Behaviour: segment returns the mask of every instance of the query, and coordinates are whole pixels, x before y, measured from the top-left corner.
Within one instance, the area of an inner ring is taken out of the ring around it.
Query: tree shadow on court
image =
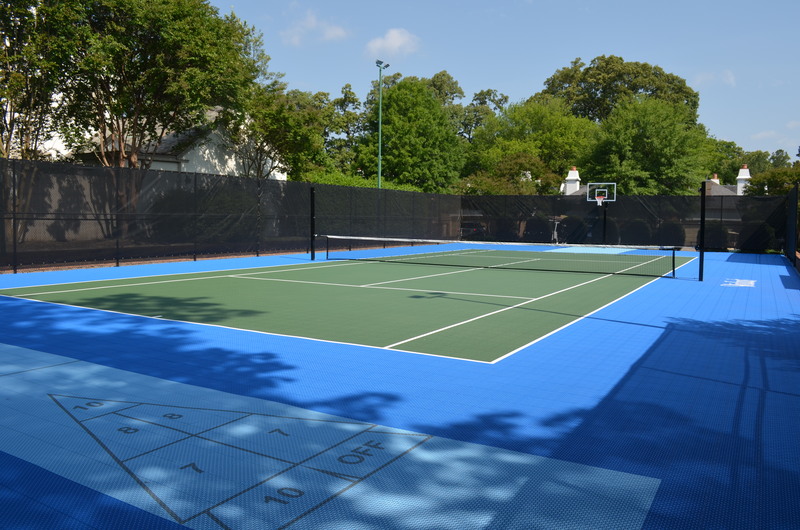
[[[340,393],[316,398],[314,384],[297,380],[298,367],[273,339],[245,345],[234,342],[204,349],[189,326],[178,323],[1,298],[0,341],[169,380],[286,403],[362,421],[393,426],[393,408],[420,420],[403,426],[413,431],[483,446],[439,452],[422,449],[403,458],[403,466],[392,465],[315,512],[332,526],[359,520],[374,522],[374,527],[410,527],[414,521],[438,521],[440,528],[531,528],[531,503],[545,494],[542,483],[519,476],[513,488],[506,488],[514,459],[494,447],[590,466],[583,471],[589,477],[591,469],[612,470],[661,480],[653,505],[643,507],[648,528],[733,527],[763,528],[800,527],[800,515],[795,498],[800,488],[800,467],[795,441],[800,438],[800,425],[794,420],[800,407],[800,318],[712,323],[677,319],[668,324],[659,338],[595,406],[585,409],[566,408],[542,415],[535,398],[514,407],[492,407],[492,393],[512,384],[507,366],[458,365],[465,373],[478,374],[487,392],[479,414],[463,409],[445,416],[466,418],[451,423],[434,421],[436,414],[418,407],[416,389],[403,393],[387,391],[378,379],[361,385],[357,392],[343,384]],[[172,524],[5,454],[0,454],[0,513],[23,513],[58,526],[60,513],[103,528],[169,528]],[[382,500],[383,486],[404,502],[381,512],[372,501]],[[557,490],[577,503],[585,502],[590,490],[580,492],[575,487]],[[537,370],[535,355],[515,361],[514,370]],[[444,373],[433,376],[457,392],[458,377]],[[561,471],[545,466],[554,482],[576,474],[576,470]],[[42,494],[18,484],[46,483]],[[440,407],[458,407],[470,401],[456,399]],[[532,387],[531,394],[544,400],[554,398]],[[475,506],[484,502],[487,509],[479,515]]]
[[[517,427],[525,411],[509,411],[475,417],[475,421],[448,425],[419,425],[419,430],[435,431],[438,435],[518,450],[595,467],[661,479],[660,488],[646,520],[645,528],[800,528],[800,509],[795,501],[800,487],[800,461],[795,440],[800,439],[800,425],[794,420],[800,407],[800,317],[762,321],[706,322],[678,318],[668,325],[663,334],[595,408],[583,410],[578,409],[548,416],[537,426],[557,436],[519,437]]]
[[[176,297],[160,295],[151,296],[131,293],[89,297],[72,302],[76,305],[121,313],[174,320],[216,324],[226,322],[235,324],[236,319],[257,316],[268,316],[270,311],[240,309],[213,302],[214,298],[202,297]]]

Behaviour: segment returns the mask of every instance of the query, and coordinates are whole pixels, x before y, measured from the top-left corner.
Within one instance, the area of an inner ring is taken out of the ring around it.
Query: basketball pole
[[[608,204],[605,199],[602,201],[603,215],[603,235],[602,242],[603,240],[603,245],[607,245],[607,210]]]

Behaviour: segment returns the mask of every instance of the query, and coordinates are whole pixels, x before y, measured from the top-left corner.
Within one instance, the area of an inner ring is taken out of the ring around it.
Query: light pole
[[[380,60],[376,60],[376,64],[379,70],[379,81],[378,85],[379,91],[379,105],[378,128],[378,160],[377,171],[378,179],[377,181],[379,190],[381,187],[381,174],[382,152],[382,71],[390,66],[387,62],[387,64]]]

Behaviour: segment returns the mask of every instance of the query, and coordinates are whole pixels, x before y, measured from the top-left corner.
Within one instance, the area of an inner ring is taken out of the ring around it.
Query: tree
[[[70,111],[70,124],[74,138],[96,136],[97,154],[102,165],[138,167],[149,165],[149,159],[140,160],[140,152],[153,154],[167,132],[179,133],[207,122],[209,109],[218,109],[216,114],[221,120],[240,107],[244,92],[255,80],[266,75],[267,56],[262,53],[260,35],[232,15],[223,18],[204,0],[98,0],[88,4],[87,15],[80,25],[80,46],[73,60],[76,71],[62,93]]]
[[[463,99],[465,95],[458,82],[446,71],[440,71],[427,81],[428,85],[432,90],[440,102],[444,105],[452,105],[457,103],[457,101]]]
[[[545,81],[545,88],[542,93],[560,97],[566,101],[575,115],[597,121],[604,121],[617,105],[636,95],[647,95],[671,103],[688,107],[696,122],[700,95],[687,85],[685,80],[673,74],[666,73],[661,67],[639,62],[627,62],[619,56],[597,56],[588,66],[577,57],[568,67],[557,70],[554,75]]]
[[[587,172],[597,179],[616,180],[619,193],[648,195],[655,194],[695,194],[700,184],[709,174],[705,128],[694,123],[694,113],[686,106],[648,97],[637,97],[618,105],[601,126],[601,139],[597,145]]]
[[[13,2],[4,2],[0,7],[0,110],[0,156],[26,159],[43,158],[42,144],[52,137],[56,127],[53,111],[56,102],[55,96],[64,80],[70,78],[70,56],[74,51],[73,29],[80,13],[78,1],[48,2],[40,0],[20,0]]]
[[[791,167],[791,158],[789,154],[785,151],[780,148],[770,155],[769,160],[773,168],[787,168]]]
[[[382,177],[389,181],[416,186],[427,192],[436,192],[445,190],[455,181],[463,163],[461,145],[450,117],[436,95],[424,81],[416,79],[404,79],[383,90],[383,122]],[[366,135],[359,150],[359,165],[367,176],[375,176],[377,165],[377,149],[378,113],[377,104],[369,107],[366,123]]]
[[[461,115],[459,122],[459,135],[469,142],[473,141],[474,133],[491,117],[496,116],[498,112],[502,111],[508,103],[508,96],[500,93],[493,89],[481,90],[475,94],[470,104],[462,108]]]
[[[255,178],[267,178],[278,169],[293,178],[299,178],[303,173],[323,164],[325,159],[324,144],[325,111],[330,106],[325,93],[312,94],[295,90],[287,92],[280,85],[257,85],[252,90],[241,119],[230,123],[226,128],[228,146],[242,165],[244,176]]]
[[[335,167],[346,173],[353,173],[355,169],[355,153],[363,126],[362,121],[361,104],[351,85],[347,84],[341,90],[341,97],[334,99],[331,103],[332,107],[326,132],[326,149]]]
[[[758,174],[765,172],[773,167],[772,163],[770,159],[771,156],[769,152],[761,150],[746,152],[742,157],[740,166],[746,163],[752,176]]]
[[[752,177],[745,189],[745,195],[754,196],[759,196],[768,195],[777,196],[786,195],[796,184],[800,183],[800,166],[793,167],[778,167],[769,169]]]
[[[550,195],[558,193],[561,178],[552,172],[539,158],[527,152],[521,151],[515,151],[505,155],[489,170],[480,170],[459,182],[458,191],[463,194],[494,195]]]
[[[590,120],[573,116],[564,101],[547,95],[532,98],[525,102],[509,105],[496,117],[490,117],[473,138],[467,169],[468,173],[486,172],[491,175],[496,173],[496,168],[500,161],[514,153],[526,153],[545,165],[549,173],[563,175],[573,165],[582,165],[589,155],[596,140],[598,126]]]
[[[709,162],[710,171],[717,174],[721,182],[732,185],[736,183],[736,178],[739,169],[743,165],[744,150],[734,142],[721,140],[709,137],[705,142],[705,148]]]

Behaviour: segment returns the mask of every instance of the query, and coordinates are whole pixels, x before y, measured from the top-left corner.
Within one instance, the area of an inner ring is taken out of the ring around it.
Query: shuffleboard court
[[[488,362],[495,362],[654,281],[653,277],[610,273],[563,272],[516,269],[516,265],[540,261],[542,257],[521,252],[498,256],[482,251],[477,259],[490,261],[490,265],[458,265],[451,254],[445,257],[445,266],[409,262],[420,257],[415,253],[398,263],[363,261],[325,261],[298,265],[172,275],[19,288],[0,291],[2,295],[162,319],[228,327],[245,330]],[[626,270],[661,258],[643,257],[638,261],[622,263]]]
[[[0,344],[0,425],[10,436],[0,437],[0,450],[169,521],[197,530],[271,528],[353,528],[353,520],[362,528],[412,528],[431,504],[443,510],[425,527],[442,529],[559,527],[588,528],[600,520],[609,528],[640,528],[660,484],[657,479],[457,441],[308,410],[276,402],[246,397],[128,372],[57,355]],[[525,508],[525,517],[517,518],[508,507]],[[458,487],[452,487],[452,477],[459,477]]]

